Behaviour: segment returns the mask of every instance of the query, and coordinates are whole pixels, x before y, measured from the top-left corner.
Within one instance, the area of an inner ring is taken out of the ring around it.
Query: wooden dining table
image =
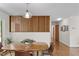
[[[43,53],[42,55],[43,51],[48,49],[48,47],[47,43],[43,42],[34,42],[30,44],[18,43],[13,43],[6,45],[1,48],[2,50],[6,50],[10,52],[11,54],[11,51],[25,51],[25,52],[29,51],[33,51],[33,55],[35,56],[39,55],[37,56],[43,55]]]

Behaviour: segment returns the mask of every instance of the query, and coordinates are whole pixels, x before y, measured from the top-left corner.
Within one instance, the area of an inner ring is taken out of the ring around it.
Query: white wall
[[[79,16],[73,16],[69,18],[69,22],[70,32],[70,47],[79,47]]]
[[[79,16],[71,16],[71,17],[64,19],[63,20],[60,24],[60,26],[64,25],[68,25],[69,27],[69,31],[65,32],[60,31],[60,41],[69,46],[70,47],[79,47]]]
[[[64,43],[65,45],[70,46],[70,32],[68,31],[64,31],[66,32],[61,31],[61,26],[64,25],[69,25],[69,21],[66,17],[66,19],[64,19],[60,22],[59,27],[59,38],[60,42]]]
[[[15,32],[17,33],[13,32],[11,34],[13,41],[18,42],[19,42],[25,39],[31,39],[36,41],[37,42],[45,42],[49,45],[47,46],[50,46],[51,36],[50,32]]]
[[[8,27],[9,23],[9,16],[3,12],[1,10],[0,12],[0,17],[2,20],[2,39],[5,40],[9,35],[8,36],[9,32],[9,25]]]

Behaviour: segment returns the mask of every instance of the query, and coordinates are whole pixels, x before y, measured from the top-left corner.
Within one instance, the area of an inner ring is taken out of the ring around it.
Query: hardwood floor
[[[79,48],[70,48],[67,46],[61,43],[59,43],[57,42],[54,47],[54,50],[52,54],[54,56],[79,56]],[[15,56],[15,54],[16,53],[12,52],[12,55]],[[10,56],[9,53],[6,55],[4,56]],[[48,56],[47,54],[46,56]]]
[[[54,47],[54,50],[52,54],[54,55],[52,56],[79,56],[79,48],[70,48],[67,46],[61,43],[56,43]]]

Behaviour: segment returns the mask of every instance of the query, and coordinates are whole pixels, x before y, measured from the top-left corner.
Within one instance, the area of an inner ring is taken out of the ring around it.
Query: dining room
[[[79,17],[78,14],[79,16],[79,4],[73,3],[0,3],[0,21],[1,19],[0,28],[0,35],[1,33],[0,38],[1,38],[0,41],[0,55],[5,56],[9,56],[7,55],[12,56],[59,56],[68,55],[66,56],[75,55],[79,55],[77,52],[74,51],[79,51],[79,42],[78,38],[79,32],[78,34],[79,30],[78,25],[79,25],[78,21]],[[64,52],[65,51],[67,52]]]
[[[0,12],[1,16],[0,14],[2,21],[2,37],[1,42],[2,46],[1,50],[2,49],[1,55],[5,55],[4,56],[9,54],[11,56],[34,56],[34,55],[37,56],[41,56],[45,54],[50,55],[49,52],[49,50],[51,42],[51,22],[50,15],[48,14],[38,14],[43,11],[41,11],[43,7],[41,7],[41,10],[39,10],[41,12],[35,13],[39,15],[35,15],[33,12],[35,11],[31,11],[33,9],[34,10],[34,8],[38,8],[38,7],[43,5],[38,4],[24,3],[8,3],[10,4],[6,3],[7,4],[3,3],[1,4],[0,5],[1,10]],[[6,11],[4,12],[2,11],[5,11],[1,9],[5,9],[6,7],[7,13]],[[46,10],[48,8],[47,6]],[[13,10],[14,10],[14,11],[10,11]],[[45,5],[47,5],[46,3]],[[38,6],[36,6],[37,4]],[[38,11],[38,9],[36,10]],[[15,11],[16,10],[16,13]]]

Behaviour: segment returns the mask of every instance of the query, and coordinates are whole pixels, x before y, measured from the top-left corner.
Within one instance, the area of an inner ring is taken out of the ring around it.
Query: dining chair
[[[50,47],[46,50],[43,52],[43,55],[49,56],[53,56],[54,45],[52,41],[50,44]]]
[[[55,43],[51,42],[50,47],[48,50],[49,53],[52,57],[54,49],[54,44]]]
[[[0,55],[3,56],[8,52],[6,50],[2,50],[1,47],[2,49],[2,43],[0,42]]]

